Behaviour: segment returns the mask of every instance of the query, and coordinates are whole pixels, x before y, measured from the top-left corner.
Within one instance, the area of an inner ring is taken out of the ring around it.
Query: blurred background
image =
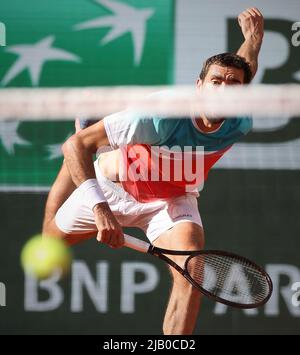
[[[300,82],[300,24],[297,31],[292,29],[293,24],[300,20],[300,0],[247,1],[241,0],[210,1],[206,0],[47,0],[4,1],[0,4],[0,29],[6,28],[6,41],[0,40],[0,89],[14,87],[61,87],[84,86],[194,84],[206,58],[217,53],[237,50],[243,41],[236,17],[248,7],[257,6],[265,17],[265,36],[255,83],[280,84]],[[74,258],[72,272],[64,281],[50,279],[38,284],[24,277],[19,261],[20,251],[26,240],[40,231],[47,194],[62,162],[61,145],[74,130],[72,122],[0,122],[0,286],[0,334],[161,334],[163,316],[169,295],[170,279],[166,266],[160,260],[128,250],[112,250],[92,240],[73,248]],[[196,331],[197,334],[300,334],[300,300],[293,297],[292,285],[300,280],[300,218],[300,119],[296,117],[255,120],[253,130],[244,141],[236,145],[214,168],[199,199],[199,207],[206,234],[206,248],[229,250],[253,259],[267,269],[274,283],[274,291],[271,300],[261,309],[244,311],[232,309],[205,298]],[[141,231],[127,230],[134,235],[145,238]]]

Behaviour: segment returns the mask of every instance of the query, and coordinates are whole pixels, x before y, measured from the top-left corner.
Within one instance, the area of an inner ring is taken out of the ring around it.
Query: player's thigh
[[[200,250],[204,248],[204,234],[203,227],[198,224],[190,222],[183,222],[175,224],[172,228],[165,232],[160,235],[160,237],[155,240],[153,244],[158,247],[165,249],[178,250]],[[183,268],[186,260],[188,256],[174,255],[168,255],[173,261]],[[185,280],[175,269],[171,268],[170,270],[174,280],[178,280],[181,285],[186,284]]]
[[[203,227],[196,223],[186,221],[178,223],[168,230],[162,233],[153,243],[155,246],[166,249],[181,250],[196,250],[203,249],[204,245],[204,232]]]

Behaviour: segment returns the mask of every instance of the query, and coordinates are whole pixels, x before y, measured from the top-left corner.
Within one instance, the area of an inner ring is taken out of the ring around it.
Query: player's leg
[[[46,204],[42,231],[43,235],[60,236],[60,232],[56,226],[54,218],[58,210],[72,193],[76,187],[72,180],[66,165],[64,162],[61,168],[53,185],[52,186],[48,196]]]
[[[58,237],[63,239],[70,245],[78,243],[84,241],[93,237],[96,237],[97,233],[93,211],[87,206],[82,203],[82,193],[79,189],[75,189],[58,210],[53,217],[53,221],[50,227],[52,233],[46,233],[49,235],[54,237]]]
[[[187,195],[171,199],[167,201],[167,206],[159,210],[155,210],[149,219],[147,224],[142,227],[145,231],[149,240],[156,246],[166,249],[181,250],[198,250],[204,248],[204,234],[196,196],[192,194]],[[169,301],[164,319],[163,330],[165,334],[192,334],[195,326],[200,306],[200,293],[180,274],[174,268],[170,269],[173,283]],[[183,266],[187,256],[168,256],[181,266]]]
[[[45,229],[48,235],[64,239],[70,244],[78,243],[97,236],[98,231],[96,226],[94,213],[91,208],[84,203],[84,201],[81,190],[76,188],[72,192],[60,206],[57,202],[62,198],[53,196],[55,206],[52,208],[53,216],[51,216],[52,220]],[[114,214],[121,226],[122,224],[122,219],[119,221],[120,215],[125,215],[126,211],[122,211],[120,206],[126,205],[125,191],[105,177],[100,169],[99,163],[99,159],[97,159],[94,164],[97,180],[101,188],[113,214]],[[62,184],[59,185],[54,192],[59,194],[59,190]],[[67,185],[62,193],[64,194],[68,188]],[[123,191],[120,196],[119,191]],[[128,222],[128,216],[126,215],[126,219]],[[50,202],[52,197],[50,195]]]
[[[64,239],[69,245],[72,245],[90,238],[96,235],[96,231],[83,231],[81,234],[79,230],[72,231],[71,223],[75,224],[75,214],[80,215],[80,211],[81,199],[64,162],[62,167],[49,193],[46,205],[42,233],[46,236]],[[68,224],[68,229],[64,230],[58,227],[56,218],[58,214],[61,220]],[[93,215],[91,211],[89,219],[93,220]]]
[[[167,308],[164,319],[163,330],[164,334],[192,334],[195,327],[200,308],[201,296],[200,292],[193,287],[187,280],[174,269],[170,267],[173,283]],[[154,243],[154,245],[165,249],[182,250],[198,250],[204,248],[204,235],[203,228],[197,224],[189,222],[183,222],[178,224],[161,235]],[[180,256],[170,256],[178,265],[183,266],[186,259],[186,257]]]
[[[64,234],[57,227],[55,221],[55,216],[58,210],[64,203],[67,199],[73,192],[76,188],[76,187],[72,180],[65,162],[63,162],[62,166],[53,185],[52,186],[48,196],[45,208],[44,218],[43,223],[42,234],[52,236],[64,238]],[[76,133],[83,129],[91,124],[95,123],[96,121],[76,119],[75,123],[75,127]]]

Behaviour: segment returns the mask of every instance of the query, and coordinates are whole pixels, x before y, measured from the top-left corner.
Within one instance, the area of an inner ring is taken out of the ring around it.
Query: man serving
[[[160,158],[154,159],[152,147],[180,147],[183,151],[185,147],[204,147],[204,164],[203,179],[196,177],[195,184],[202,184],[211,168],[233,144],[243,138],[252,128],[252,120],[248,117],[234,117],[227,119],[220,117],[208,117],[204,114],[198,117],[193,116],[183,119],[169,119],[165,117],[149,117],[130,110],[108,116],[86,129],[80,129],[77,121],[77,132],[63,144],[64,163],[50,192],[46,207],[43,231],[45,235],[63,238],[71,244],[97,236],[97,240],[114,248],[122,247],[124,243],[122,228],[128,226],[141,228],[154,245],[165,249],[186,250],[202,249],[204,245],[204,231],[197,203],[198,191],[194,189],[188,189],[188,181],[175,179],[176,171],[172,172],[169,181],[161,179],[164,173],[161,168]],[[257,70],[257,61],[263,37],[263,17],[257,8],[251,8],[243,12],[238,18],[245,41],[236,54],[224,53],[216,55],[206,60],[196,84],[197,90],[215,90],[231,85],[240,85],[249,84]],[[164,334],[192,334],[195,326],[200,306],[200,293],[175,271],[171,270],[173,284],[169,302],[164,319],[163,330]],[[103,154],[93,163],[93,155],[104,146],[110,146],[114,151]],[[172,256],[173,260],[180,265],[184,262],[185,256]],[[152,171],[156,169],[156,179],[149,178],[149,165]],[[193,148],[191,154],[192,167],[197,157]],[[129,178],[133,175],[145,178],[139,179]],[[169,166],[177,166],[173,160]],[[125,169],[127,178],[123,179]]]

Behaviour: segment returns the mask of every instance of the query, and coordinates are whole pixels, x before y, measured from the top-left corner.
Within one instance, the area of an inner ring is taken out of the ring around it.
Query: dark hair
[[[248,62],[242,57],[236,54],[230,53],[222,53],[217,55],[216,55],[209,58],[204,62],[200,75],[200,80],[204,80],[209,70],[210,66],[214,64],[217,65],[224,67],[233,67],[238,69],[242,69],[244,72],[244,81],[245,85],[250,83],[252,78],[252,74],[250,66]]]

